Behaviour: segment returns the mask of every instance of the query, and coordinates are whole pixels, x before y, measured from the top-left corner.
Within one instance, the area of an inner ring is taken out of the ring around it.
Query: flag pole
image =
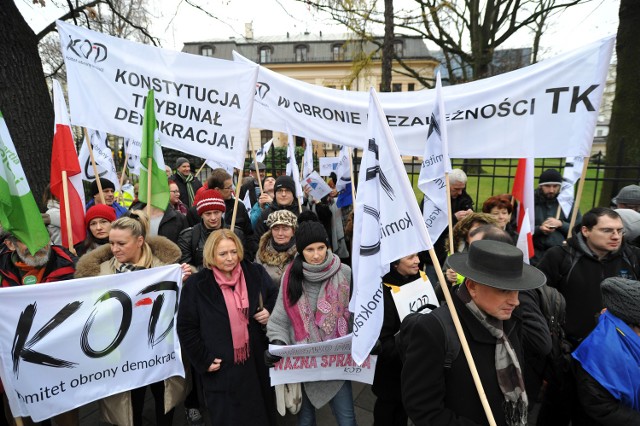
[[[90,158],[92,165],[94,173],[95,181],[96,181],[102,204],[106,204],[106,203],[98,172],[97,166],[95,160],[93,152],[92,145],[87,128],[83,127],[85,138],[86,142],[87,141]]]
[[[235,197],[233,214],[232,215],[232,219],[230,227],[231,231],[233,232],[235,228],[236,217],[238,209],[239,196],[239,192],[238,192]],[[240,169],[234,168],[234,174],[235,174],[237,169],[238,175],[237,179],[238,178],[239,180],[239,175]]]
[[[580,179],[576,196],[575,201],[573,205],[571,219],[567,236],[569,239],[572,235],[572,230],[575,224],[584,187],[590,157],[586,156],[588,157],[584,157],[582,173]]]
[[[22,417],[14,417],[14,421],[16,425],[17,426],[22,426],[24,425],[22,419]]]
[[[63,196],[63,201],[65,209],[65,219],[66,223],[67,235],[68,250],[76,256],[76,252],[73,243],[73,232],[70,211],[69,197],[67,175],[67,171],[63,169],[62,174]]]
[[[123,200],[123,190],[122,190],[124,178],[126,174],[128,163],[129,152],[125,150],[125,156],[124,165],[121,174],[119,185],[119,191],[118,202],[121,204]]]
[[[254,161],[254,165],[259,186],[260,192],[262,195],[263,189],[262,183],[258,167],[256,155],[256,152],[253,146],[253,144],[251,140],[251,137],[249,137],[252,154]]]
[[[562,208],[560,204],[559,203],[555,217],[556,220],[560,220],[561,212],[562,212]]]
[[[355,204],[356,190],[354,176],[354,169],[353,164],[351,147],[348,147],[349,159],[350,176],[351,180],[352,194],[352,201],[353,207],[355,210]]]
[[[206,165],[206,161],[204,161],[200,168],[197,170],[194,176],[197,177],[205,166]]]
[[[456,249],[454,246],[453,233],[452,215],[451,198],[449,174],[448,172],[445,172],[446,197],[447,201],[448,217],[448,228],[449,240],[450,252],[451,254],[455,253]],[[440,266],[439,261],[435,263],[434,262],[434,266]]]
[[[149,218],[150,221],[151,217],[151,203],[152,197],[151,193],[152,179],[151,172],[152,174],[152,164],[153,158],[148,156],[147,161],[147,207],[146,205],[147,214]]]
[[[457,333],[477,391],[490,426],[496,426],[495,420],[475,364],[474,360],[452,299],[450,291],[447,285],[441,268],[435,268],[438,279],[441,287]],[[432,247],[428,251],[434,266],[439,264],[435,251]],[[448,174],[445,175],[448,189]],[[448,197],[449,201],[448,203],[450,206],[450,197]]]

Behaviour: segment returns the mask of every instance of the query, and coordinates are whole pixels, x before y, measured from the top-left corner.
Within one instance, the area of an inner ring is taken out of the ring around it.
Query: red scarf
[[[225,273],[213,266],[212,270],[215,278],[222,292],[227,310],[230,324],[234,353],[234,363],[241,364],[245,362],[249,356],[249,341],[248,322],[249,324],[248,311],[249,305],[247,287],[243,272],[239,262],[231,273],[231,277],[227,277]]]

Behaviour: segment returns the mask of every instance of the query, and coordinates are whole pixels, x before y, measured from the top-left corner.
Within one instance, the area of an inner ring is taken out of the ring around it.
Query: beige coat
[[[77,264],[75,276],[77,278],[104,275],[110,275],[115,273],[115,262],[108,243],[81,257]],[[133,417],[130,392],[126,391],[105,398],[99,401],[100,408],[103,420],[109,423],[121,426],[133,426]],[[151,268],[175,263],[179,260],[181,253],[177,245],[165,238],[160,236],[147,238],[146,241],[151,248],[153,258]],[[189,376],[185,379],[175,375],[165,380],[164,405],[165,412],[169,411],[183,401],[190,390],[191,385]],[[186,367],[184,371],[189,372],[190,368]]]

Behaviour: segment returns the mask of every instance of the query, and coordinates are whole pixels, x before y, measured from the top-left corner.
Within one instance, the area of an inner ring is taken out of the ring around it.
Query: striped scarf
[[[465,285],[460,285],[457,294],[477,320],[497,339],[495,353],[495,367],[499,386],[505,398],[503,405],[504,414],[507,425],[512,426],[527,426],[527,414],[528,400],[524,385],[524,381],[520,364],[514,349],[503,330],[503,321],[486,314],[474,303]]]
[[[192,206],[193,205],[193,201],[195,196],[192,183],[194,179],[194,175],[192,174],[185,176],[180,173],[176,173],[184,180],[187,191],[188,197],[188,206]]]

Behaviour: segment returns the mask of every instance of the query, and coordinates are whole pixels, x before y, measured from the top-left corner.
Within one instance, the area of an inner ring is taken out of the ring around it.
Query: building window
[[[304,146],[305,138],[300,136],[295,136],[295,146],[298,147],[302,147]]]
[[[303,45],[299,45],[295,47],[295,61],[298,62],[306,62],[307,60],[307,55],[308,51],[307,46]]]
[[[404,44],[403,46],[403,41],[399,40],[395,40],[393,45],[394,51],[395,56],[399,57],[403,57],[403,50]]]
[[[273,134],[272,130],[261,130],[260,133],[261,144],[263,145],[267,142],[273,138]]]
[[[213,57],[214,53],[214,47],[212,46],[207,46],[202,46],[200,49],[200,53],[202,56]]]
[[[407,91],[415,91],[415,83],[408,83],[407,87]]]
[[[333,61],[343,61],[344,59],[344,46],[340,44],[336,44],[332,46],[332,53]]]
[[[264,46],[259,48],[260,63],[267,63],[271,62],[271,57],[272,51],[271,47],[267,46]]]
[[[400,83],[393,83],[392,86],[392,92],[401,92],[402,90],[402,84]]]

